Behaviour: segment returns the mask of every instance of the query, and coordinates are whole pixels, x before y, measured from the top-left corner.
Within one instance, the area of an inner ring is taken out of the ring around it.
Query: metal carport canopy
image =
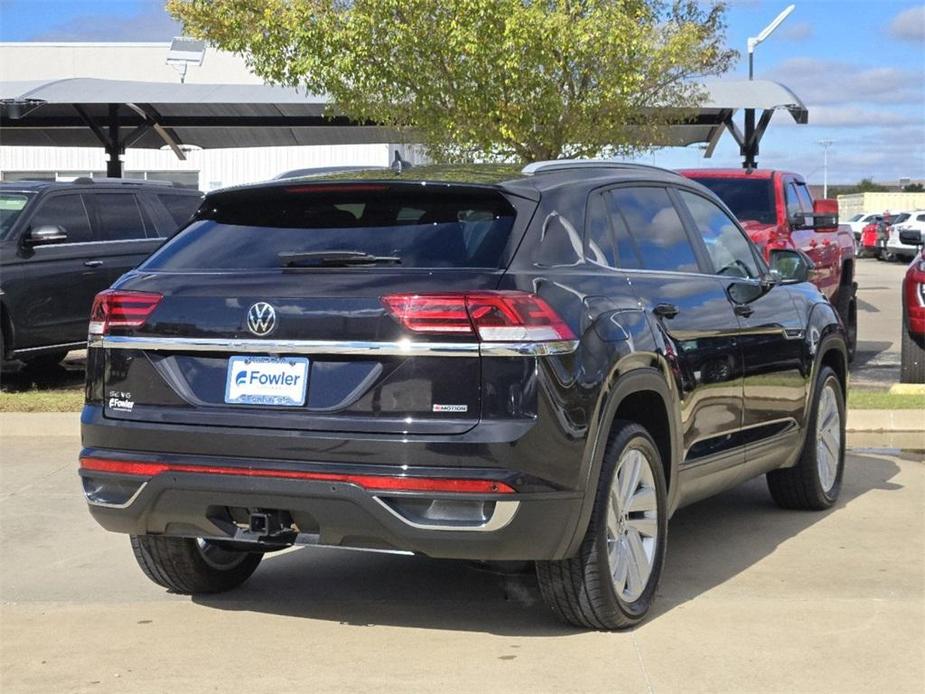
[[[168,145],[182,158],[182,145],[211,148],[378,143],[394,142],[400,137],[394,129],[352,121],[329,111],[329,99],[290,88],[259,85],[163,83],[76,78],[39,82],[7,82],[0,85],[0,145],[104,147],[109,156],[108,175],[121,176],[120,157],[128,147],[158,149]],[[730,130],[748,164],[753,165],[759,142],[775,110],[787,110],[798,123],[807,123],[807,107],[785,86],[770,81],[716,80],[703,82],[708,96],[693,119],[668,128],[658,146],[685,146],[706,142],[706,156],[710,156],[724,130]],[[744,132],[733,123],[734,114],[743,108],[746,112]],[[755,125],[755,110],[762,111],[761,120]]]

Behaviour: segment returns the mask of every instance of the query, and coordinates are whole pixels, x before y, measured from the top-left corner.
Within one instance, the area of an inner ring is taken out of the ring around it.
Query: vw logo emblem
[[[257,302],[250,307],[247,314],[247,327],[254,335],[261,336],[267,335],[275,329],[276,325],[276,314],[275,310],[269,303],[263,302]]]

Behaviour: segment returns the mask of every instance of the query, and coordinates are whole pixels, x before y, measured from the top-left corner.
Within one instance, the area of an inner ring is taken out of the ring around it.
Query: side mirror
[[[783,282],[783,279],[780,273],[777,269],[770,269],[768,273],[764,274],[760,279],[761,288],[766,292],[772,289]]]
[[[793,230],[799,230],[813,227],[813,222],[811,216],[801,213],[794,213],[790,219],[790,224]]]
[[[43,225],[31,229],[29,233],[25,238],[25,244],[32,246],[60,243],[67,240],[67,234],[63,227],[55,225]]]
[[[836,232],[837,230],[839,217],[837,200],[831,199],[818,199],[814,201],[813,210],[813,227],[820,232]]]
[[[899,238],[901,243],[907,245],[912,245],[916,246],[925,244],[925,234],[915,229],[899,229]]]
[[[794,284],[808,281],[811,270],[815,267],[810,258],[800,251],[791,249],[779,249],[771,251],[770,262],[771,273],[777,273],[782,284]]]

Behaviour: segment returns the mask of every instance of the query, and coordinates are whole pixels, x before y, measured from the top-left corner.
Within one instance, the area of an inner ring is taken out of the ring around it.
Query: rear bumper
[[[131,474],[84,469],[80,473],[90,512],[100,525],[113,532],[256,541],[246,529],[248,514],[270,512],[290,517],[296,531],[322,545],[409,551],[433,557],[484,560],[534,560],[563,558],[575,534],[581,511],[582,493],[545,484],[516,469],[485,465],[483,444],[448,443],[442,452],[439,444],[429,444],[432,454],[444,456],[444,465],[398,465],[316,462],[266,457],[144,451],[126,444],[135,432],[135,443],[146,440],[142,430],[120,421],[117,427],[100,416],[98,408],[86,408],[83,418],[84,449],[80,457],[167,464],[171,468],[156,474]],[[499,481],[515,491],[511,493],[382,490],[351,481],[365,475],[389,478],[416,477]],[[457,509],[437,520],[418,511],[435,501],[442,507]],[[323,479],[283,478],[246,474],[256,469]],[[164,442],[171,436],[170,427],[155,428]],[[467,465],[466,448],[471,448],[473,465]],[[198,436],[207,442],[210,433],[203,430]],[[206,470],[221,465],[221,475]],[[462,508],[467,518],[454,516]]]

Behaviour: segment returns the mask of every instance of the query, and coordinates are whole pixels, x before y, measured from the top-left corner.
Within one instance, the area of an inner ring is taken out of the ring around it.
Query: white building
[[[328,166],[359,165],[387,166],[394,148],[400,149],[404,157],[414,162],[413,153],[400,145],[366,144],[354,145],[213,149],[187,152],[187,160],[181,161],[170,151],[127,149],[123,171],[126,177],[168,180],[205,190],[268,179],[288,170]],[[63,43],[9,42],[0,44],[0,81],[49,80],[78,77],[159,82],[180,82],[179,74],[165,62],[170,43]],[[27,179],[70,180],[79,176],[105,176],[106,158],[103,148],[4,146],[0,131],[0,179],[7,181]],[[186,83],[215,84],[260,84],[261,80],[250,72],[240,57],[208,47],[202,65],[190,67],[185,78]]]
[[[925,209],[925,193],[905,192],[866,192],[837,196],[840,219],[848,219],[854,215],[863,213],[902,212]]]

